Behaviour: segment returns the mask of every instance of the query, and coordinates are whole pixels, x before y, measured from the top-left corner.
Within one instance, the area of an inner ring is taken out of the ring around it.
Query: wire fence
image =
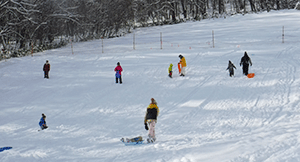
[[[271,31],[267,29],[264,31],[262,31],[255,33],[255,30],[251,31],[248,31],[248,33],[244,34],[240,31],[231,31],[227,32],[215,30],[207,31],[202,31],[197,34],[193,33],[186,35],[179,34],[175,36],[173,31],[171,35],[168,31],[165,35],[163,32],[157,32],[151,35],[142,33],[132,33],[121,41],[114,40],[114,41],[107,39],[102,39],[102,53],[109,52],[109,49],[124,48],[123,50],[136,50],[171,49],[179,49],[190,50],[202,48],[202,49],[213,48],[226,48],[230,47],[235,48],[239,48],[243,46],[259,46],[263,44],[279,44],[300,43],[300,29],[295,31],[283,26],[281,28],[279,27],[277,31]],[[261,35],[262,32],[265,35]]]

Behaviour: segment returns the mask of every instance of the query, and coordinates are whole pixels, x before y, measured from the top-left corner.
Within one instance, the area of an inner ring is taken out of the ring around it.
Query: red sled
[[[252,78],[256,75],[254,73],[250,73],[246,76],[249,78]]]
[[[179,62],[178,65],[179,74],[181,74],[181,64]]]

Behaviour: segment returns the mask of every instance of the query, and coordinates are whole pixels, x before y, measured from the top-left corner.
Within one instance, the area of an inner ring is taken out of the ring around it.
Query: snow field
[[[198,22],[189,22],[180,24],[137,29],[124,37],[104,40],[104,53],[102,53],[101,40],[77,43],[73,44],[74,55],[71,51],[71,46],[36,54],[32,57],[15,58],[0,62],[0,147],[12,146],[12,149],[0,153],[0,162],[25,161],[23,162],[46,161],[64,162],[69,161],[117,161],[194,162],[229,161],[233,162],[254,161],[300,161],[299,131],[300,115],[299,106],[300,100],[299,89],[300,81],[299,76],[300,30],[299,11],[289,10],[265,13],[233,16],[225,19],[205,20]],[[144,128],[143,122],[146,109],[152,97],[157,100],[160,112],[156,129],[157,141],[154,145],[124,146],[119,140],[123,137],[147,136],[147,132]],[[256,74],[255,78],[249,79],[243,76],[239,61],[246,50],[254,63],[249,71]],[[177,66],[179,53],[186,57],[187,63],[187,77],[178,77]],[[124,70],[122,74],[123,84],[115,84],[114,71],[117,62],[120,62]],[[50,79],[43,79],[42,67],[47,58],[51,64]],[[38,123],[42,113],[45,113],[49,129],[38,132]],[[229,59],[236,65],[235,77],[230,78],[226,70]],[[173,63],[173,78],[169,79],[167,70],[170,63]],[[133,50],[132,40],[134,33],[136,38],[136,50]],[[282,44],[282,29],[283,25],[285,29],[285,42]],[[163,36],[163,49],[160,49],[160,31]],[[215,48],[212,48],[212,30],[214,34]]]

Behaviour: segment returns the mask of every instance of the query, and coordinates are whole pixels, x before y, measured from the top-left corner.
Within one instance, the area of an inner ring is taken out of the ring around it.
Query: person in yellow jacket
[[[186,63],[185,56],[184,58],[181,54],[179,55],[181,67],[181,72],[180,76],[185,76],[186,74]]]
[[[168,69],[169,75],[168,75],[171,79],[172,77],[172,70],[173,64],[171,63]]]
[[[155,134],[155,126],[157,122],[157,118],[159,114],[159,109],[157,105],[157,103],[154,98],[151,98],[151,102],[147,108],[147,109],[144,121],[145,127],[146,130],[150,130],[148,132],[148,137],[147,141],[148,143],[152,142],[151,143],[155,142],[156,139]],[[149,128],[148,126],[149,124]]]

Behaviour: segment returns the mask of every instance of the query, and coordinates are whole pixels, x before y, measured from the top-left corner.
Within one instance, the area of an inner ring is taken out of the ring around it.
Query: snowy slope
[[[254,161],[278,162],[285,161],[300,161],[300,90],[300,11],[284,10],[265,13],[233,16],[225,19],[206,20],[179,24],[138,29],[124,37],[105,40],[102,54],[102,41],[98,40],[74,44],[74,55],[71,51],[71,46],[36,54],[32,57],[15,58],[0,62],[0,147],[12,146],[13,149],[0,152],[0,162],[33,162],[37,161],[58,162],[92,161],[115,162],[141,162],[145,161],[164,162],[196,162],[229,161],[233,162]],[[160,109],[156,131],[158,141],[154,144],[135,146],[125,146],[118,140],[122,137],[148,136],[143,123],[146,108],[150,102],[151,97],[155,98]],[[254,63],[250,70],[256,74],[255,78],[249,79],[243,76],[239,61],[246,50]],[[180,53],[187,58],[187,77],[179,77],[177,69],[178,57]],[[120,62],[124,70],[122,74],[123,84],[115,84],[114,71],[117,62]],[[38,132],[38,123],[42,113],[46,115],[49,129]],[[42,66],[48,58],[51,65],[50,80],[43,78]],[[229,59],[236,65],[235,77],[230,78],[226,70]],[[167,70],[170,63],[174,64],[174,78],[169,79]],[[160,49],[160,31],[163,37],[163,49]],[[133,33],[136,40],[135,50],[133,50]],[[282,44],[282,29],[284,25],[284,40]],[[212,39],[212,31],[214,35],[214,49]]]

